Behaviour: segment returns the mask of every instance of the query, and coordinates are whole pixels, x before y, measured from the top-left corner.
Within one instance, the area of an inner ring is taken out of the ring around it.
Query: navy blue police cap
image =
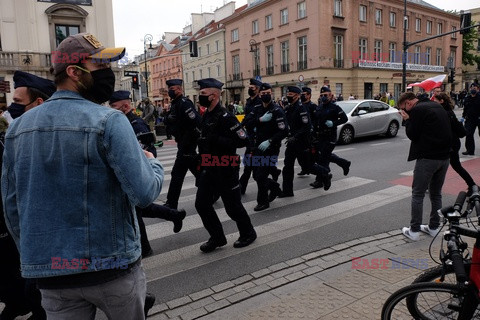
[[[471,84],[470,87],[475,87],[480,88],[480,84],[479,83],[475,83],[475,82]]]
[[[262,84],[262,82],[258,80],[254,79],[256,78],[251,78],[250,81],[250,85],[256,85],[254,86],[260,87]]]
[[[288,86],[287,89],[288,92],[292,92],[294,93],[301,94],[302,92],[300,88],[296,86]]]
[[[166,83],[167,87],[179,85],[180,86],[182,85],[183,81],[182,79],[169,79],[171,80],[167,80]]]
[[[260,91],[272,89],[272,86],[268,83],[262,83],[260,87]]]
[[[302,87],[302,91],[307,93],[310,94],[311,94],[311,90],[312,92],[311,88],[307,87]]]
[[[43,78],[37,76],[32,74],[21,71],[15,71],[13,78],[14,84],[14,89],[21,87],[35,88],[49,97],[56,91],[56,87],[53,81]]]
[[[125,100],[130,100],[130,91],[120,90],[119,91],[115,91],[112,95],[109,101],[110,104],[118,101]]]
[[[323,86],[320,91],[320,93],[329,92],[331,92],[330,88],[326,86]]]
[[[198,85],[200,86],[200,90],[206,88],[213,88],[222,89],[223,83],[213,78],[207,78],[199,80],[198,81]]]

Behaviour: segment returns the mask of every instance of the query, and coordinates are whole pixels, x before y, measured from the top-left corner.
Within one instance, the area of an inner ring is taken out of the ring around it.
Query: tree
[[[470,32],[463,34],[462,51],[462,64],[467,65],[471,65],[480,64],[480,56],[473,53],[477,51],[477,45],[479,40],[479,36],[478,32],[476,28],[470,28]],[[475,25],[477,23],[472,20],[471,25]]]

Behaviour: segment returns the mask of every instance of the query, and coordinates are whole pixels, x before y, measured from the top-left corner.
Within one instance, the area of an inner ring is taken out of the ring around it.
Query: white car
[[[348,121],[337,128],[338,143],[343,144],[348,144],[352,142],[354,138],[367,136],[384,134],[388,137],[395,137],[397,134],[402,121],[402,117],[397,109],[392,107],[385,103],[375,100],[346,100],[336,102],[344,111],[348,117]]]

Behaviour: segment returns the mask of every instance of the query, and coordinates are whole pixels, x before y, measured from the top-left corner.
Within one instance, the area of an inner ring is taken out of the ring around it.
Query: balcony
[[[307,68],[307,61],[298,61],[297,64],[297,70],[306,70]]]
[[[266,68],[266,74],[269,75],[273,75],[274,73],[274,66],[270,66]]]
[[[281,64],[281,71],[282,73],[289,72],[290,70],[290,66],[287,62],[286,64]]]
[[[49,53],[18,52],[12,52],[0,51],[0,70],[14,70],[37,71],[49,71],[51,64],[51,54]]]
[[[234,81],[242,80],[241,79],[241,75],[239,74],[233,74],[232,79]]]
[[[224,88],[227,89],[232,89],[243,88],[245,87],[243,81],[243,74],[241,73],[237,74],[231,74],[229,75]]]
[[[334,67],[337,68],[343,68],[344,66],[344,60],[342,59],[334,59]]]

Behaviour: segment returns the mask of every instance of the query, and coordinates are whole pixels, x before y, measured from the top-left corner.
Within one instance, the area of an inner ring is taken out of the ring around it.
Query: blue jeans
[[[440,218],[437,212],[442,206],[442,196],[441,191],[449,164],[449,160],[417,159],[414,170],[412,188],[411,217],[411,231],[416,232],[420,231],[420,225],[422,224],[423,210],[423,201],[428,187],[431,204],[431,209],[429,225],[430,229],[438,229],[440,222]]]

